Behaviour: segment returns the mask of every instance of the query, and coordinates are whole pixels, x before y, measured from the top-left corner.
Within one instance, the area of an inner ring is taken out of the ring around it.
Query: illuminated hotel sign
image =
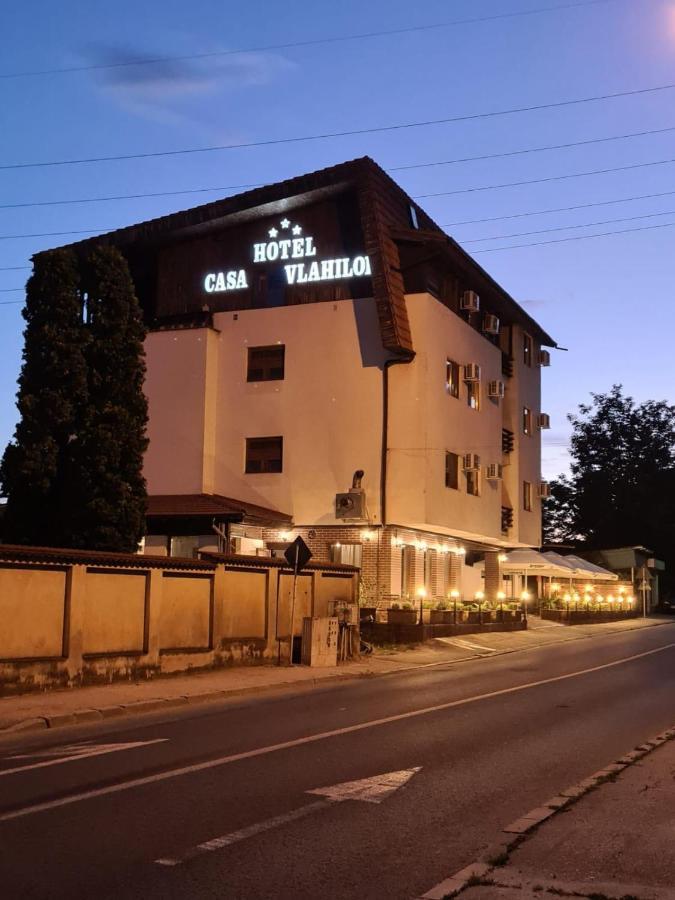
[[[280,229],[273,227],[269,229],[268,235],[270,240],[253,244],[253,264],[282,261],[287,284],[291,285],[368,276],[372,274],[369,257],[364,255],[359,256],[324,259],[317,259],[317,250],[312,236],[302,235],[302,227],[285,218],[280,221]],[[246,269],[236,269],[227,271],[211,272],[204,277],[204,289],[208,294],[249,288],[249,282]]]

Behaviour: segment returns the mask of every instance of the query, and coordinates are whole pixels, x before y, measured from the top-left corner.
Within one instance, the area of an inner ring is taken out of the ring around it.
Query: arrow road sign
[[[310,790],[305,793],[320,795],[323,799],[286,813],[209,840],[190,849],[181,857],[156,859],[154,863],[169,867],[177,866],[205,853],[212,852],[289,823],[337,803],[349,800],[378,804],[389,797],[408,782],[422,767],[416,767],[397,771],[317,789]]]

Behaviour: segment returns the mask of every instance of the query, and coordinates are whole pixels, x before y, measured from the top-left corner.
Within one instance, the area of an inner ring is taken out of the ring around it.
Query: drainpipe
[[[380,494],[380,512],[381,532],[386,525],[386,496],[387,474],[388,442],[389,400],[389,369],[396,365],[409,364],[414,359],[415,353],[409,353],[404,356],[386,360],[383,366],[383,405],[382,428],[381,459]],[[376,597],[379,598],[380,574],[380,551],[381,541],[378,545],[377,564],[376,568],[377,574],[377,580]]]

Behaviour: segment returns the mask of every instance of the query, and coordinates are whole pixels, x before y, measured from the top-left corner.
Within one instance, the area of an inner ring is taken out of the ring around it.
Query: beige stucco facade
[[[147,337],[150,445],[145,462],[150,494],[210,492],[290,513],[298,529],[341,529],[337,541],[362,543],[362,529],[381,527],[381,484],[384,407],[384,362],[391,357],[383,348],[372,298],[213,314],[213,328],[156,331]],[[459,547],[465,542],[490,548],[539,545],[541,525],[540,474],[540,371],[538,345],[533,341],[529,367],[523,360],[523,329],[514,325],[509,333],[511,375],[503,375],[503,345],[492,341],[428,292],[405,296],[416,356],[389,368],[386,473],[386,542],[391,542],[392,528],[415,529],[415,546]],[[245,473],[246,438],[282,436],[283,464],[281,473]],[[285,346],[284,379],[247,382],[247,350],[277,344]],[[347,490],[355,470],[363,468],[368,520],[351,524],[335,518],[335,494]],[[469,406],[464,382],[456,398],[447,390],[446,361],[480,365],[480,409]],[[373,567],[378,597],[400,594],[400,548],[395,547]],[[468,453],[480,455],[479,495],[468,494],[461,458]],[[446,452],[460,456],[459,488],[445,486]],[[504,399],[488,397],[489,381],[505,381]],[[490,463],[503,464],[503,480],[488,480],[485,474]],[[523,481],[532,485],[532,510],[523,509]],[[502,507],[512,507],[513,523],[506,534],[502,526]],[[523,434],[523,406],[532,410],[532,434]],[[513,451],[503,453],[502,429],[513,432]],[[324,541],[318,551],[325,559],[331,543]],[[473,585],[469,570],[463,580]]]

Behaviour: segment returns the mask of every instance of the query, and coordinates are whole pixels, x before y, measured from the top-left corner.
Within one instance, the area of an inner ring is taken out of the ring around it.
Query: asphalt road
[[[123,722],[98,723],[0,741],[0,897],[13,898],[327,898],[414,898],[467,864],[497,838],[501,827],[675,722],[675,624],[417,671],[281,696],[215,703]],[[390,773],[403,773],[325,795],[307,792]]]

